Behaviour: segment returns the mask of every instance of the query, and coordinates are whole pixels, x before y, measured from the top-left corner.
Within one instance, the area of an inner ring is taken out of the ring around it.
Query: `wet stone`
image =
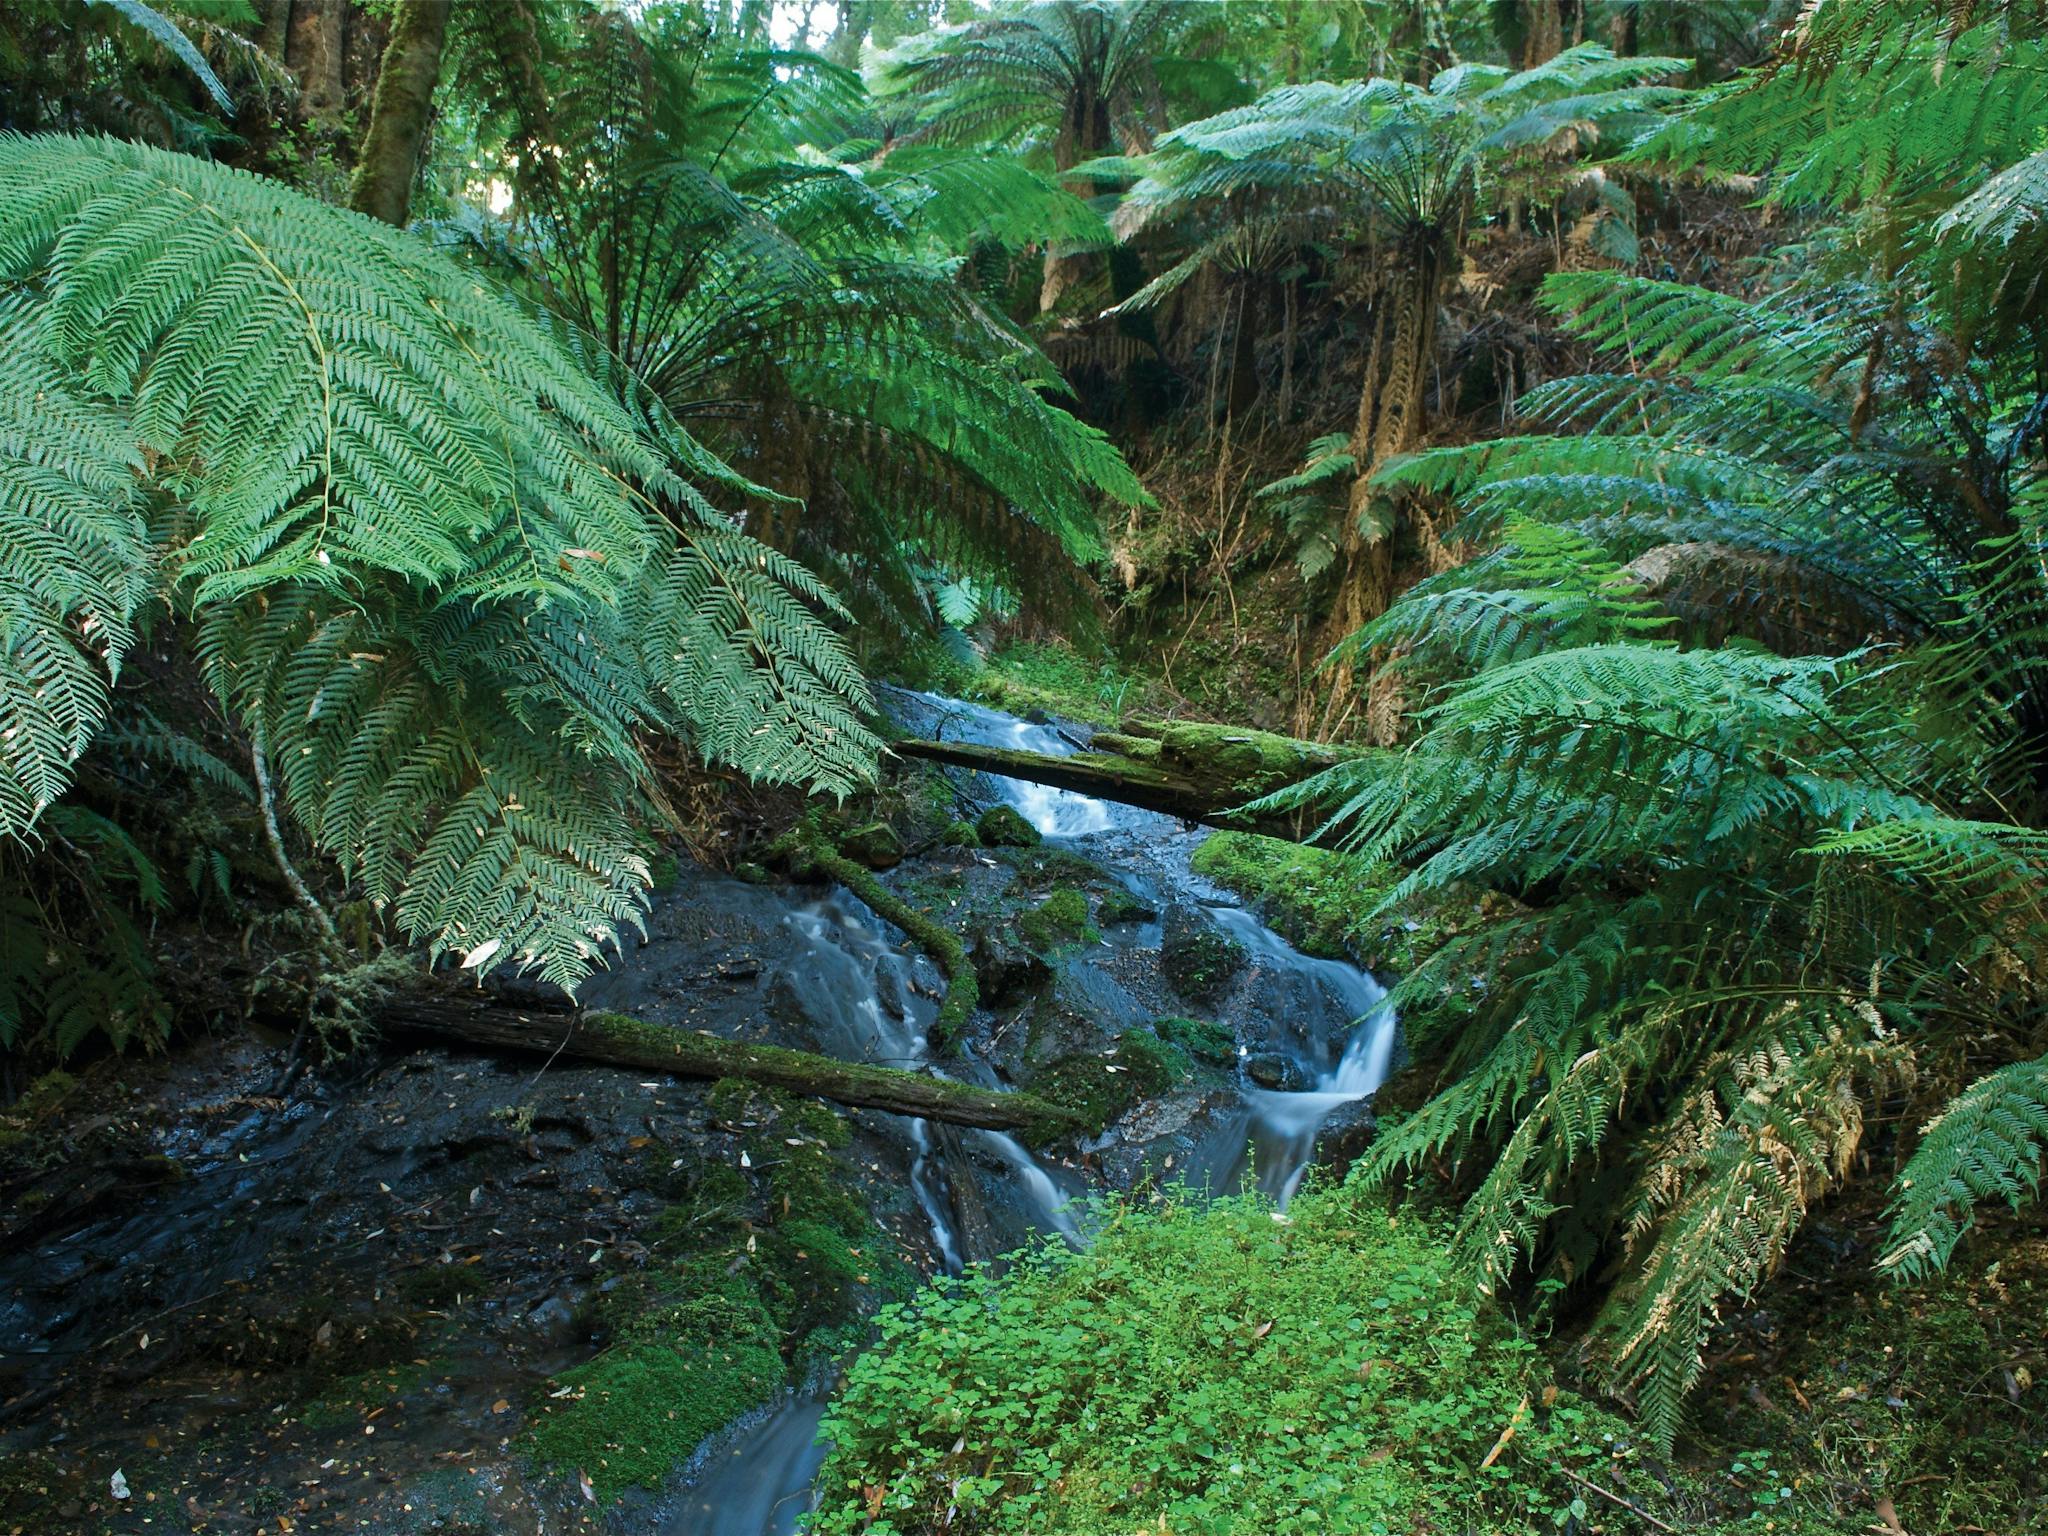
[[[1277,1052],[1264,1052],[1249,1057],[1245,1063],[1245,1074],[1259,1086],[1272,1090],[1288,1092],[1304,1092],[1313,1086],[1308,1073],[1292,1056]]]
[[[1174,902],[1166,909],[1161,945],[1161,965],[1169,982],[1183,997],[1195,1002],[1207,1002],[1219,996],[1247,963],[1245,948],[1221,930],[1204,909],[1192,903]]]

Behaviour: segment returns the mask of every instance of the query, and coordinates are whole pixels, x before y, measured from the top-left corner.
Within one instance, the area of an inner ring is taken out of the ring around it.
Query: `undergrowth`
[[[892,1536],[946,1529],[966,1533],[1377,1532],[1554,1529],[1591,1516],[1561,1467],[1654,1491],[1620,1422],[1553,1388],[1536,1345],[1456,1278],[1434,1227],[1341,1190],[1306,1194],[1284,1222],[1255,1200],[1113,1207],[1086,1254],[1049,1244],[1024,1255],[1004,1277],[976,1271],[883,1314],[881,1344],[853,1365],[825,1429],[835,1448],[825,1470],[818,1531]],[[1488,1452],[1512,1428],[1500,1456]]]

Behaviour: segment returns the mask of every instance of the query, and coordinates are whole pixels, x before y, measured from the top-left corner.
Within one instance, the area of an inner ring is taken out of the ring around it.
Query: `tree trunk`
[[[1521,64],[1522,69],[1533,68],[1547,62],[1564,49],[1568,19],[1575,34],[1583,22],[1579,0],[1525,0],[1524,46]]]
[[[1261,389],[1256,367],[1256,348],[1260,307],[1258,274],[1247,273],[1238,286],[1239,298],[1226,409],[1240,422],[1255,402]]]
[[[450,995],[389,1003],[378,1014],[386,1028],[423,1033],[489,1049],[561,1057],[633,1070],[704,1079],[734,1077],[842,1104],[979,1128],[1050,1135],[1079,1128],[1084,1118],[1076,1111],[1030,1094],[998,1092],[926,1074],[841,1061],[812,1053],[732,1040],[607,1013],[561,1014],[518,1010],[477,995]]]
[[[1373,501],[1372,477],[1387,460],[1414,447],[1422,435],[1425,387],[1435,341],[1437,300],[1444,258],[1442,241],[1431,240],[1409,260],[1391,297],[1391,334],[1381,346],[1387,320],[1378,318],[1351,446],[1356,468],[1340,543],[1341,583],[1328,626],[1328,644],[1338,644],[1384,611],[1392,597],[1392,529],[1370,530],[1363,525]],[[1333,667],[1317,733],[1327,736],[1334,730],[1355,690],[1355,666],[1348,661]]]
[[[873,22],[874,0],[842,0],[837,7],[834,31],[821,50],[824,56],[835,64],[851,69],[859,68],[861,49]]]
[[[400,0],[378,77],[368,132],[364,140],[349,201],[356,210],[398,227],[404,227],[431,116],[452,0]]]
[[[292,0],[267,0],[259,7],[260,21],[255,41],[262,51],[281,63],[285,59],[288,31],[293,7]]]
[[[1362,755],[1358,749],[1331,746],[1249,729],[1184,721],[1127,721],[1117,732],[1097,731],[1088,752],[1057,755],[956,741],[898,740],[891,749],[900,755],[1076,791],[1093,797],[1172,815],[1186,822],[1254,831],[1300,841],[1321,823],[1320,809],[1251,815],[1238,810],[1246,803]]]
[[[1632,1],[1620,6],[1615,12],[1612,23],[1611,40],[1612,51],[1619,57],[1636,57],[1640,50],[1639,34],[1640,16],[1640,6]]]
[[[348,0],[299,0],[288,8],[285,61],[296,73],[299,81],[298,118],[338,129],[346,105],[344,75],[345,25]]]

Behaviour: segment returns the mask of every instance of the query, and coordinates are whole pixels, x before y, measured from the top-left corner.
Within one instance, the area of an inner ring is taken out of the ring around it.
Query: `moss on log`
[[[979,1003],[978,982],[961,939],[945,925],[910,906],[861,865],[843,855],[813,823],[805,822],[792,829],[773,851],[787,862],[798,878],[821,873],[849,889],[881,917],[899,927],[937,963],[947,980],[947,989],[933,1027],[934,1043],[940,1050],[951,1050]]]
[[[1034,1140],[1078,1129],[1080,1117],[1072,1110],[1029,1094],[998,1092],[923,1073],[843,1061],[812,1053],[666,1027],[617,1013],[554,1013],[514,1009],[482,999],[447,998],[397,1001],[384,1012],[386,1024],[487,1048],[551,1055],[642,1071],[705,1079],[733,1077],[850,1106],[875,1109],[971,1127],[1022,1132]]]
[[[1310,813],[1251,815],[1240,809],[1249,801],[1308,778],[1340,762],[1371,755],[1374,750],[1310,742],[1239,727],[1192,722],[1140,720],[1094,735],[1091,751],[1061,756],[957,741],[901,740],[891,745],[903,755],[1061,788],[1174,816],[1188,822],[1256,831],[1300,842],[1320,818]]]

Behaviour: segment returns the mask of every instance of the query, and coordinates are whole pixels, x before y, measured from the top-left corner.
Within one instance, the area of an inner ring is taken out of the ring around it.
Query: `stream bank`
[[[1084,1240],[1085,1193],[1172,1181],[1221,1190],[1255,1182],[1284,1196],[1315,1149],[1315,1121],[1326,1109],[1353,1150],[1372,1128],[1363,1095],[1393,1036],[1377,984],[1344,964],[1302,956],[1187,870],[1198,837],[1163,819],[1029,786],[996,787],[930,769],[915,777],[904,854],[877,878],[966,940],[984,1004],[939,1061],[930,1037],[947,980],[928,957],[843,888],[751,882],[685,865],[656,901],[647,932],[581,999],[662,1025],[898,1066],[929,1063],[962,1081],[1045,1092],[1088,1112],[1090,1132],[1034,1153],[1013,1138],[802,1102],[735,1083],[704,1084],[438,1050],[366,1057],[312,1077],[288,1104],[263,1099],[283,1044],[242,1036],[168,1058],[105,1064],[19,1131],[18,1164],[94,1156],[110,1136],[163,1163],[160,1181],[30,1225],[4,1259],[8,1478],[0,1530],[287,1529],[532,1532],[590,1524],[700,1536],[787,1528],[816,1455],[805,1433],[833,1359],[859,1340],[870,1310],[927,1275],[994,1258],[1045,1232]],[[933,712],[921,727],[1038,743],[1072,733],[969,706],[904,695],[899,708]],[[956,830],[985,817],[993,848]]]

